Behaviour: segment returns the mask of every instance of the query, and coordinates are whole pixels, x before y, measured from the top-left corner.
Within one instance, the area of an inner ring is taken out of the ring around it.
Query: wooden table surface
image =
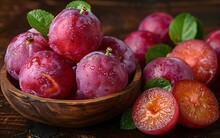
[[[166,11],[174,16],[182,12],[189,12],[202,20],[206,34],[211,31],[220,28],[220,1],[216,0],[180,0],[176,1],[168,0],[123,0],[119,1],[115,0],[90,0],[88,1],[92,6],[92,12],[98,17],[102,24],[105,35],[111,35],[119,38],[124,39],[126,35],[132,31],[136,30],[139,23],[148,13],[155,11]],[[100,137],[125,137],[129,138],[140,137],[152,137],[142,133],[136,129],[137,130],[121,130],[119,124],[120,116],[114,118],[110,120],[94,126],[76,129],[51,127],[36,123],[25,118],[19,114],[13,109],[11,107],[4,97],[0,90],[0,138],[19,137],[23,138],[35,135],[35,137],[45,137],[50,134],[54,137],[91,138]],[[3,60],[5,51],[12,38],[16,35],[29,29],[30,27],[27,22],[26,15],[28,11],[39,8],[49,11],[55,15],[62,10],[69,1],[65,0],[37,0],[33,1],[29,0],[1,0],[0,3],[0,68],[4,64]],[[173,130],[162,136],[163,137],[204,138],[220,137],[220,119],[216,123],[207,128],[201,129],[189,129],[177,124]],[[211,87],[211,88],[220,102],[220,76]],[[35,130],[42,134],[35,134]]]

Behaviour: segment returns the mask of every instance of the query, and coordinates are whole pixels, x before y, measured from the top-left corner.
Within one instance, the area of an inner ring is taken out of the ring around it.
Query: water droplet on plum
[[[91,66],[90,69],[93,70],[95,69],[95,66]]]
[[[32,62],[29,62],[27,65],[27,69],[30,69],[31,65],[32,67]]]

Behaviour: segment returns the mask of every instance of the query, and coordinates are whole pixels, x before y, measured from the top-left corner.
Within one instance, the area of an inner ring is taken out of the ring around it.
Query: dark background
[[[98,17],[102,24],[104,31],[106,35],[113,35],[122,39],[130,32],[135,30],[142,19],[150,13],[156,11],[164,11],[169,13],[174,16],[180,13],[184,12],[188,12],[199,18],[204,24],[205,32],[209,32],[217,28],[220,28],[220,0],[119,0],[87,0],[87,2],[91,4],[92,8],[92,12]],[[12,37],[17,34],[25,31],[30,28],[27,22],[26,17],[26,13],[34,9],[41,9],[46,10],[50,12],[55,15],[61,11],[71,0],[7,0],[0,0],[0,37],[1,41],[0,45],[7,45]]]
[[[175,17],[177,15],[183,12],[188,12],[197,17],[203,22],[205,33],[206,34],[216,29],[220,29],[220,1],[218,0],[164,0],[90,0],[86,1],[91,4],[93,13],[97,16],[102,24],[105,35],[111,35],[119,38],[123,40],[127,34],[137,29],[138,25],[142,19],[150,13],[156,11],[162,11],[167,12]],[[26,19],[26,14],[33,9],[41,9],[46,10],[55,15],[59,13],[71,0],[1,0],[0,3],[0,68],[3,64],[4,54],[7,46],[15,35],[27,31],[30,27]],[[51,128],[47,132],[57,130],[56,137],[90,138],[91,137],[132,137],[151,137],[144,134],[137,130],[126,131],[119,128],[119,116],[106,122],[93,126],[79,129]],[[5,99],[1,91],[0,92],[0,137],[28,137],[29,131],[31,128],[36,127],[36,123],[26,119],[12,109]],[[216,123],[209,127],[204,129],[189,129],[182,126],[178,125],[171,131],[163,136],[162,137],[204,138],[220,137],[220,122],[219,119]],[[214,85],[210,87],[213,90],[220,101],[219,86],[219,80],[218,78]]]

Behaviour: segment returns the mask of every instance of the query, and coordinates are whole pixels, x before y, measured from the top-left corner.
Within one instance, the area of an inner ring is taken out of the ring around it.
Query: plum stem
[[[108,47],[107,47],[105,55],[108,56],[110,56],[111,51],[112,53],[112,48]]]
[[[82,14],[88,9],[84,6],[83,6],[80,11],[80,14]]]
[[[26,41],[27,39],[26,44],[29,45],[33,42],[34,39],[30,36],[28,37],[27,37]]]

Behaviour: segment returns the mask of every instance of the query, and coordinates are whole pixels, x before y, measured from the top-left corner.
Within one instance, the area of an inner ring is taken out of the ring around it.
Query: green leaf
[[[67,4],[66,8],[73,8],[80,9],[80,10],[84,8],[85,6],[86,8],[86,10],[90,12],[91,12],[91,5],[88,3],[84,1],[80,0],[75,0],[77,1],[73,1],[68,4]]]
[[[54,16],[50,13],[46,11],[39,9],[35,10],[33,10],[29,12],[28,11],[27,18],[28,22],[32,28],[34,28],[38,31],[44,36],[47,37],[47,36],[49,29],[51,23],[54,18]]]
[[[197,21],[195,17],[188,13],[182,13],[175,17],[173,21],[171,23],[169,27],[169,33],[170,37],[174,44],[178,44],[179,43],[187,40],[194,39],[196,37],[197,31]]]
[[[154,59],[158,57],[166,57],[166,55],[172,51],[172,47],[168,46],[170,45],[162,44],[158,44],[156,45],[155,45],[149,48],[146,53],[146,64],[153,60]]]
[[[129,108],[125,111],[124,111],[121,117],[120,124],[120,128],[123,129],[127,130],[136,129],[136,127],[133,121],[132,116],[132,112],[131,108]]]
[[[156,78],[152,79],[146,82],[144,87],[144,91],[145,90],[155,87],[159,87],[169,91],[171,91],[172,86],[171,85],[169,81],[163,78]]]

